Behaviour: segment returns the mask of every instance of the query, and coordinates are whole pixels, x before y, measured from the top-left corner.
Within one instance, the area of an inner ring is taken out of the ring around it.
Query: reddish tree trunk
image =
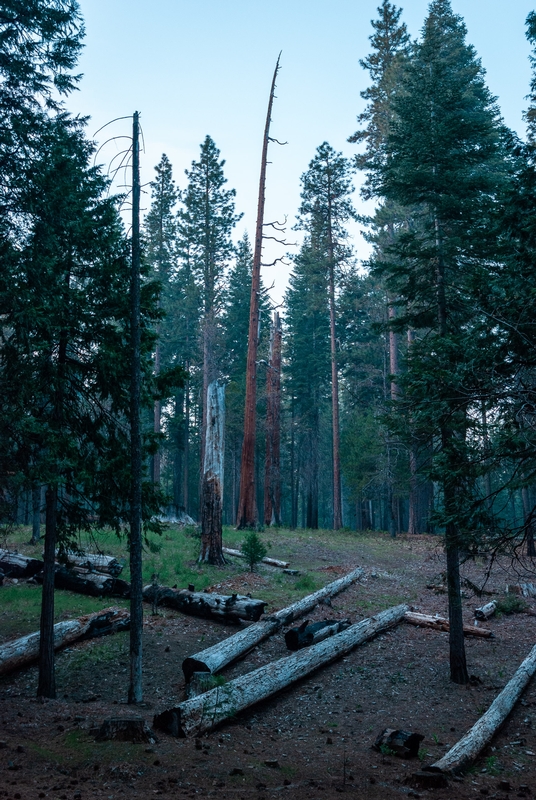
[[[262,252],[267,157],[271,116],[277,75],[279,68],[279,58],[278,58],[272,81],[264,133],[260,173],[258,203],[250,303],[250,311],[246,376],[246,389],[244,431],[242,450],[239,503],[237,517],[237,528],[242,529],[255,527],[257,522],[257,512],[255,494],[255,444],[256,422],[256,368],[258,344],[260,276]]]

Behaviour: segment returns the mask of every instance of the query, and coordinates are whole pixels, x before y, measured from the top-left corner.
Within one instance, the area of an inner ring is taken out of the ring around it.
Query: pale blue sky
[[[67,101],[72,112],[91,115],[90,135],[110,119],[140,110],[146,149],[142,157],[142,181],[149,181],[163,151],[170,157],[178,185],[185,185],[184,171],[198,155],[200,142],[210,133],[221,151],[229,186],[237,189],[237,210],[245,212],[237,234],[247,228],[251,235],[254,226],[261,141],[268,91],[277,55],[282,49],[281,69],[273,115],[272,135],[289,142],[285,148],[272,147],[267,187],[267,220],[287,216],[292,223],[299,203],[299,179],[320,143],[326,140],[350,157],[356,148],[345,141],[356,128],[355,118],[364,105],[358,93],[368,85],[368,76],[357,63],[369,52],[370,19],[376,18],[378,0],[270,0],[208,0],[196,3],[184,0],[80,0],[88,34],[79,69],[85,74],[79,91]],[[536,0],[452,0],[453,9],[467,21],[468,41],[474,45],[487,71],[489,88],[498,96],[506,124],[523,134],[522,111],[526,103],[530,73],[524,22],[529,11],[536,7]],[[428,0],[407,0],[402,14],[412,36],[417,36],[426,14]],[[278,299],[285,287],[288,269],[277,268],[264,275],[266,284],[276,280],[274,295]],[[355,230],[354,244],[358,258],[366,257],[367,247]],[[106,132],[127,133],[127,123],[123,122],[97,136],[102,141]],[[112,158],[114,147],[103,150],[104,158]]]

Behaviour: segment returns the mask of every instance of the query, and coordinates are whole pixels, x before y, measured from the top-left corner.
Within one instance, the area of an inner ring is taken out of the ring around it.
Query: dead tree
[[[246,390],[243,445],[242,450],[239,502],[237,516],[237,529],[254,528],[257,523],[257,513],[255,495],[255,446],[256,424],[256,368],[258,345],[259,323],[260,273],[262,255],[266,173],[270,126],[272,109],[277,75],[279,70],[279,56],[278,58],[272,81],[264,132],[259,185],[259,190],[251,289],[246,376]]]
[[[264,524],[268,526],[281,524],[280,508],[281,504],[280,469],[280,427],[281,383],[280,379],[281,367],[281,346],[282,334],[279,313],[274,311],[271,329],[270,352],[270,358],[267,373],[266,445],[265,466],[264,501]]]
[[[224,385],[218,381],[213,381],[208,387],[206,400],[206,432],[202,489],[201,524],[201,551],[198,561],[215,565],[223,565],[225,561],[222,550],[222,514],[223,492],[224,456],[225,389]]]

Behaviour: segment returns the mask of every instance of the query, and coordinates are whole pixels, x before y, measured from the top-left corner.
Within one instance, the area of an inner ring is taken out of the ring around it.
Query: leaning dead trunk
[[[183,737],[201,734],[211,730],[226,719],[272,695],[304,677],[317,669],[330,663],[379,633],[397,624],[408,609],[406,605],[400,605],[354,625],[346,630],[296,654],[272,662],[210,691],[188,700],[173,708],[155,716],[153,725],[172,735]]]
[[[457,772],[470,765],[490,742],[510,713],[536,671],[536,645],[502,691],[493,702],[488,710],[475,724],[462,739],[457,742],[441,759],[433,764],[429,769],[433,771],[450,772]]]
[[[182,666],[186,682],[189,682],[194,672],[208,672],[213,674],[219,672],[222,668],[243,656],[265,639],[272,635],[285,625],[289,624],[310,611],[323,600],[334,596],[350,586],[363,575],[363,570],[358,568],[314,593],[305,597],[276,613],[267,619],[257,623],[213,646],[185,659]]]
[[[257,520],[257,514],[255,496],[255,445],[256,423],[256,372],[258,341],[259,318],[260,276],[262,255],[265,196],[266,172],[270,125],[275,89],[275,84],[279,67],[279,58],[278,58],[272,81],[264,132],[259,185],[258,203],[252,275],[246,373],[246,395],[245,402],[244,435],[242,449],[239,502],[237,516],[237,528],[242,529],[255,527]]]
[[[91,638],[128,629],[130,622],[130,616],[127,609],[110,608],[74,619],[63,621],[54,625],[54,649],[56,650],[75,641]],[[20,667],[37,660],[39,653],[40,633],[36,632],[6,643],[0,646],[0,675],[6,674]]]
[[[222,515],[223,493],[224,448],[225,398],[225,386],[218,381],[214,381],[208,386],[206,402],[206,434],[204,460],[204,471],[202,489],[201,528],[201,551],[198,561],[215,565],[223,565],[225,561],[222,550]]]

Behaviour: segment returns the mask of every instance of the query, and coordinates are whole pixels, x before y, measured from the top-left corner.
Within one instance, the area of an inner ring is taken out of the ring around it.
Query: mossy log
[[[58,649],[78,640],[92,638],[128,629],[130,622],[130,615],[127,609],[112,608],[97,612],[74,619],[60,622],[54,626],[54,648]],[[37,659],[39,655],[40,632],[38,631],[0,645],[0,675],[8,673]]]

